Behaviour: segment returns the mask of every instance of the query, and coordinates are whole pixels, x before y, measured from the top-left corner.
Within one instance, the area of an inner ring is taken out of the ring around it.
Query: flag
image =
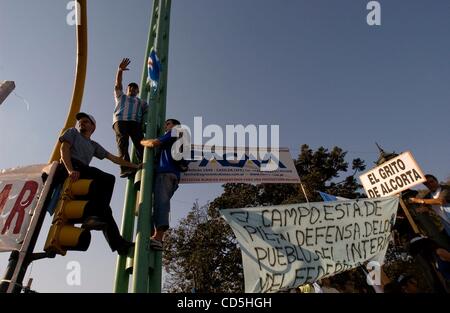
[[[331,201],[346,200],[350,200],[350,199],[342,197],[332,195],[319,191],[317,191],[320,195],[324,201]]]
[[[319,191],[318,192],[324,201],[336,201],[338,200],[336,196],[332,195]]]
[[[158,57],[155,50],[152,49],[148,58],[148,76],[151,81],[157,83],[159,82],[161,67],[161,65]]]
[[[0,81],[0,106],[3,102],[15,88],[15,83],[12,81]]]

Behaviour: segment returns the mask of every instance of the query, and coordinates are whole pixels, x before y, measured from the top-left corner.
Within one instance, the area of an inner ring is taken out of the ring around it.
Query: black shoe
[[[163,243],[162,241],[157,240],[153,238],[150,238],[150,248],[156,251],[162,251],[164,250]]]
[[[136,243],[125,240],[119,245],[120,246],[116,249],[119,255],[128,255],[130,248],[134,247]]]
[[[104,230],[108,224],[105,222],[100,218],[96,216],[92,216],[90,217],[89,217],[83,222],[82,227],[83,228],[87,230]]]
[[[123,178],[128,178],[132,176],[136,173],[136,170],[134,169],[129,169],[125,170],[120,173],[120,177]]]

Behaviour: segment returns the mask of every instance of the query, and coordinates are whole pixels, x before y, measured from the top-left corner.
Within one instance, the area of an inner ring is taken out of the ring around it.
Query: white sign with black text
[[[359,176],[359,178],[369,198],[384,197],[394,195],[419,184],[426,181],[424,174],[412,156],[411,152],[407,151],[375,168]]]

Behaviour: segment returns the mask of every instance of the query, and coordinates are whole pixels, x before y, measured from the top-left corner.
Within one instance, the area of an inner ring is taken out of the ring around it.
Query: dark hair
[[[430,174],[426,174],[425,177],[427,179],[432,179],[436,181],[437,182],[439,182],[437,178],[434,176]]]
[[[166,122],[170,122],[175,125],[181,125],[180,121],[179,121],[175,119],[167,119]]]
[[[433,240],[429,238],[420,236],[416,237],[411,240],[408,246],[409,253],[414,257],[415,257],[420,254],[421,256],[427,260],[431,261],[433,260],[436,249],[440,248],[440,246]]]
[[[383,289],[384,293],[395,293],[397,294],[402,293],[401,286],[395,281],[394,281],[386,284]]]
[[[128,84],[128,87],[133,87],[139,89],[139,87],[137,83],[133,82],[132,82]]]
[[[414,279],[414,276],[406,274],[401,274],[397,279],[397,283],[398,283],[400,287],[405,286],[410,280]]]

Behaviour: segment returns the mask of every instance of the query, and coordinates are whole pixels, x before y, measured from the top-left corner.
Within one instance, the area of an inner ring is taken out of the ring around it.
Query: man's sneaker
[[[116,250],[117,250],[118,254],[121,255],[128,255],[130,248],[134,247],[136,243],[128,241],[127,240],[123,240],[123,241]]]
[[[134,169],[129,169],[125,170],[120,173],[120,177],[122,178],[126,178],[130,177],[136,173],[136,170]]]
[[[87,230],[104,230],[108,224],[105,222],[100,218],[96,216],[92,216],[90,217],[89,217],[83,222],[82,227],[83,228]]]
[[[163,251],[163,242],[155,239],[154,238],[150,238],[150,248],[156,251]]]

